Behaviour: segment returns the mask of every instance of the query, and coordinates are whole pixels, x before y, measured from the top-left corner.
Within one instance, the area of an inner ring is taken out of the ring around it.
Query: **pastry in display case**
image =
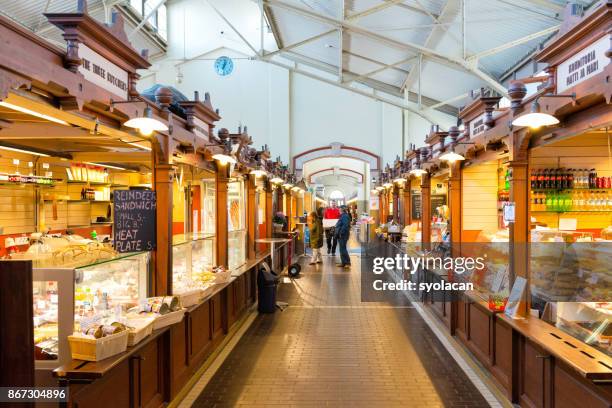
[[[33,260],[33,284],[34,338],[37,368],[54,368],[67,362],[71,359],[68,343],[68,336],[74,332],[81,333],[83,328],[88,328],[94,323],[108,320],[119,321],[129,309],[140,304],[148,295],[150,253],[113,254],[110,259],[105,251],[105,257],[91,262],[93,255],[88,254],[82,258],[89,262],[79,265],[78,261],[79,257],[48,257]]]
[[[215,240],[214,235],[200,234],[188,234],[184,235],[178,235],[173,238],[173,293],[179,297],[181,302],[184,307],[190,306],[198,301],[214,283],[215,277],[212,271],[214,266]]]

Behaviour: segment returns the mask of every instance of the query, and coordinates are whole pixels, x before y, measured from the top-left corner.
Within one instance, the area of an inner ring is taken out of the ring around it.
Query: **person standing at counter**
[[[313,265],[317,263],[322,263],[322,258],[321,249],[323,245],[323,238],[322,211],[316,212],[314,211],[309,214],[308,218],[308,222],[310,233],[310,246],[313,252],[311,260],[309,264]]]
[[[351,218],[348,212],[348,208],[346,206],[342,206],[342,213],[335,227],[335,232],[337,239],[339,247],[341,262],[336,266],[346,268],[350,268],[351,263],[349,253],[348,255],[347,245],[350,234],[351,222]]]
[[[325,228],[325,232],[327,248],[327,254],[335,255],[337,243],[336,237],[335,230],[334,226],[330,226]],[[324,220],[338,220],[340,217],[340,211],[336,205],[335,201],[331,201],[331,206],[326,208],[324,214]]]

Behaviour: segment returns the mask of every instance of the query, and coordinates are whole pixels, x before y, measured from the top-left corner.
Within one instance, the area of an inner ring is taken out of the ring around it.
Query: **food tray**
[[[162,315],[156,318],[153,324],[153,330],[157,330],[180,322],[183,318],[185,313],[185,308],[177,311],[168,313],[169,314]]]
[[[79,333],[68,336],[72,358],[87,361],[100,361],[126,351],[128,340],[128,330],[124,331],[97,339],[84,336]]]
[[[133,346],[137,344],[152,333],[153,327],[154,319],[147,318],[135,321],[128,321],[128,326],[131,326],[128,331],[128,346]]]
[[[179,301],[182,307],[185,308],[189,307],[198,303],[199,299],[202,297],[202,293],[201,289],[197,288],[196,289],[192,289],[176,295],[179,299]]]

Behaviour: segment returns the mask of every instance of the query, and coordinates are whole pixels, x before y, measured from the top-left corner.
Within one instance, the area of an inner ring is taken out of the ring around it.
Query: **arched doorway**
[[[339,190],[332,190],[328,196],[330,204],[334,202],[339,206],[347,204],[346,203],[346,199],[344,193]]]

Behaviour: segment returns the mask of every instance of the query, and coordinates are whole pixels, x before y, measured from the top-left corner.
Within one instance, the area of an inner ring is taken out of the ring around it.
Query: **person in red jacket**
[[[327,228],[326,227],[325,231],[327,254],[335,255],[337,244],[337,239],[335,235],[335,227]],[[336,205],[335,201],[331,201],[331,206],[326,208],[324,214],[324,219],[331,219],[336,220],[340,218],[340,210]]]

